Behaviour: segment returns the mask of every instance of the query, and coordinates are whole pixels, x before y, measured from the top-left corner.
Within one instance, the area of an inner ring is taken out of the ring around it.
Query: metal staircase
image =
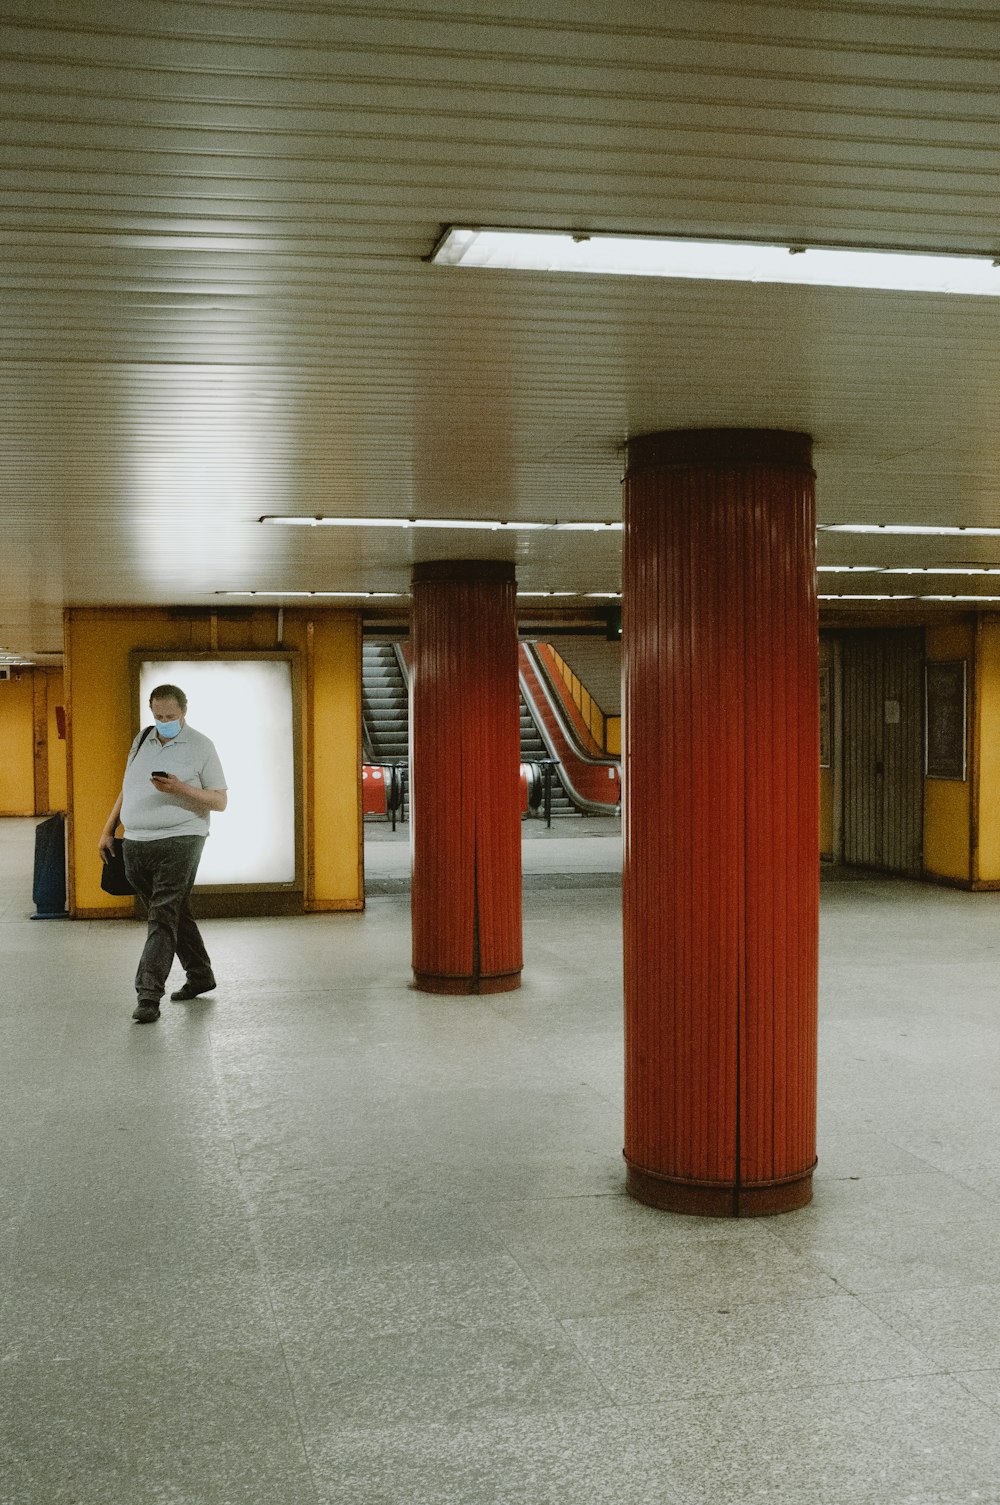
[[[408,761],[408,690],[394,643],[365,641],[362,645],[362,707],[365,759],[371,763],[385,765],[406,765]],[[408,784],[404,778],[403,806],[399,819],[408,819]]]

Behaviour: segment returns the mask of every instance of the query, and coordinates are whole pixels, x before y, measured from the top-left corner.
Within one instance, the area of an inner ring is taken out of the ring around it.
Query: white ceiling
[[[279,4],[3,0],[0,21],[0,647],[35,655],[60,646],[62,607],[113,602],[219,605],[218,590],[406,590],[413,559],[463,553],[516,557],[522,589],[601,590],[619,586],[619,539],[551,534],[505,536],[268,528],[262,512],[605,518],[620,514],[621,447],[627,435],[692,424],[802,428],[814,434],[820,521],[1000,524],[1000,300],[467,271],[424,263],[445,223],[563,227],[999,253],[1000,11],[940,1],[936,4],[531,0]],[[863,563],[1000,562],[1000,541],[869,540],[820,535],[822,560]],[[996,591],[990,580],[910,586],[895,576],[888,590]]]

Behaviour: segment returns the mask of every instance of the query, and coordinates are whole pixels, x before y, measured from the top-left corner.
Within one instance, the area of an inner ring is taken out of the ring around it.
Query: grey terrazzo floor
[[[4,1505],[711,1505],[969,1505],[1000,1500],[1000,899],[871,878],[823,885],[820,1168],[814,1205],[786,1218],[737,1223],[659,1216],[622,1192],[620,915],[614,875],[618,843],[591,832],[533,840],[526,881],[524,988],[486,1000],[434,999],[411,991],[406,893],[373,897],[365,914],[205,925],[221,986],[213,999],[165,1007],[158,1026],[130,1024],[139,925],[29,921],[33,822],[0,824],[0,1502]],[[372,837],[370,873],[400,880],[403,845]],[[590,887],[567,880],[590,872],[605,875]]]

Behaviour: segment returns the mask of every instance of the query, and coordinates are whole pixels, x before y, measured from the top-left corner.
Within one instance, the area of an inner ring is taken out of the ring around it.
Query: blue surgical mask
[[[156,729],[158,736],[162,739],[171,739],[177,736],[181,728],[181,724],[180,720],[175,720],[168,722],[156,722]]]

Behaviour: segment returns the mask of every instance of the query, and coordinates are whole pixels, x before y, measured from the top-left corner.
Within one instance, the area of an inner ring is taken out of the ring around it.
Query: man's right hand
[[[113,854],[115,838],[103,832],[99,839],[98,846],[102,861],[106,866]]]

